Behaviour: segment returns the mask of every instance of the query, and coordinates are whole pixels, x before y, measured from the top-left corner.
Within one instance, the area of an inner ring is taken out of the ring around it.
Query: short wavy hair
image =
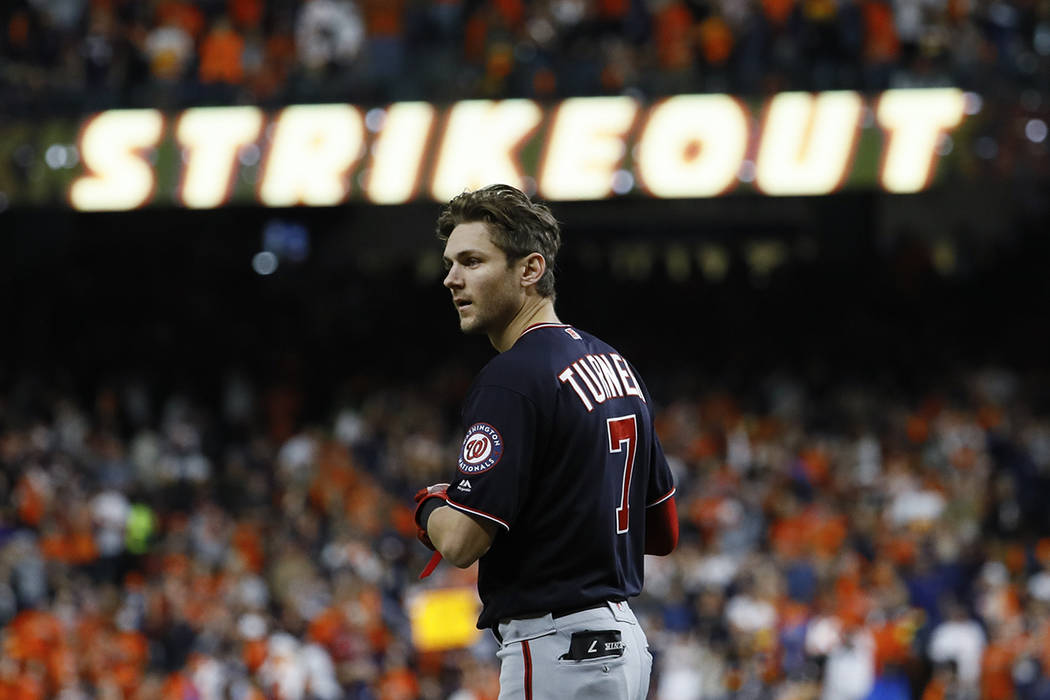
[[[554,264],[561,242],[560,225],[546,205],[533,201],[523,192],[509,185],[495,184],[472,191],[464,192],[451,199],[437,219],[437,237],[445,242],[460,223],[486,222],[493,243],[507,255],[508,264],[532,253],[541,253],[546,263],[546,270],[536,285],[537,292],[543,296],[553,298],[555,294]]]

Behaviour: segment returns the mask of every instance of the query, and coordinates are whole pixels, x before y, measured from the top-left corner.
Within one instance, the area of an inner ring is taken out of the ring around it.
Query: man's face
[[[508,267],[507,255],[492,242],[486,223],[471,222],[457,225],[447,240],[444,253],[444,261],[448,271],[443,283],[450,291],[459,315],[461,330],[466,333],[497,333],[508,325],[523,303],[523,290],[518,281],[518,265]]]

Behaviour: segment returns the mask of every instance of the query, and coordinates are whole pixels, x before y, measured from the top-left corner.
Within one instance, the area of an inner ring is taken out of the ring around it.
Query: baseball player
[[[438,218],[438,236],[445,241],[446,286],[450,291],[464,333],[484,333],[499,353],[483,368],[470,389],[462,410],[465,433],[453,481],[419,490],[415,515],[421,541],[436,552],[423,575],[429,574],[441,556],[460,568],[479,560],[478,589],[483,605],[477,627],[492,630],[499,643],[501,700],[587,698],[642,700],[647,696],[652,661],[645,635],[627,602],[643,585],[643,554],[667,555],[677,544],[678,529],[673,480],[653,427],[652,401],[636,370],[617,350],[592,335],[560,321],[555,313],[553,264],[560,244],[560,226],[547,208],[511,186],[495,185],[454,197]]]

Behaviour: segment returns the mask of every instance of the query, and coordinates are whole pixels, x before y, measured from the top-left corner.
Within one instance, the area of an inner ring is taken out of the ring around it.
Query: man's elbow
[[[478,522],[470,517],[446,507],[435,511],[431,518],[430,535],[433,543],[444,559],[458,568],[467,568],[484,555],[491,545],[494,534],[494,528]]]
[[[456,567],[463,569],[468,568],[480,558],[481,554],[462,546],[456,547],[449,547],[441,552],[444,559]]]
[[[459,568],[468,568],[473,564],[488,550],[489,542],[482,542],[466,538],[449,537],[439,544],[435,543],[446,561]]]

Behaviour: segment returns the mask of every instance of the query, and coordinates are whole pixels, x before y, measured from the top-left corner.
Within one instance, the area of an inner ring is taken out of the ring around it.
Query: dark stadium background
[[[564,229],[565,246],[557,264],[559,312],[564,320],[605,334],[655,379],[658,397],[719,386],[745,392],[763,375],[778,370],[798,374],[813,388],[842,380],[913,393],[940,386],[958,368],[1000,364],[1045,378],[1050,337],[1045,311],[1050,295],[1050,214],[1045,180],[944,184],[914,196],[855,191],[824,197],[776,198],[742,195],[713,200],[659,201],[634,196],[605,201],[552,203]],[[62,209],[24,208],[0,212],[0,253],[8,282],[4,388],[35,373],[89,396],[104,382],[131,373],[148,379],[161,393],[176,389],[212,399],[226,371],[239,367],[263,384],[294,368],[307,391],[312,419],[324,415],[347,382],[419,377],[448,361],[479,368],[491,353],[484,339],[461,338],[440,276],[440,244],[432,234],[439,203],[422,202],[390,207],[353,203],[338,207],[279,209],[236,207],[204,212],[158,207],[127,213],[77,213]],[[263,230],[276,222],[303,230],[310,249],[299,263],[283,258],[275,274],[263,276],[252,270],[251,259],[264,245]],[[724,252],[724,273],[704,270],[701,257],[712,250]]]

